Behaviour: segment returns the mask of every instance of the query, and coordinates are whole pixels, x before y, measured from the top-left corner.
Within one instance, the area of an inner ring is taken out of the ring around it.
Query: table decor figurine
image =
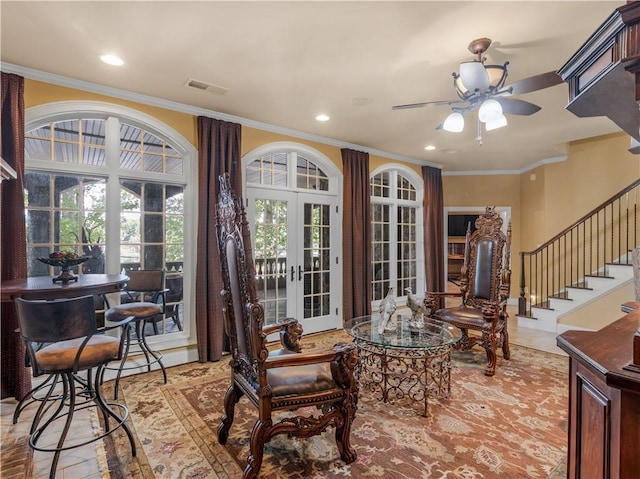
[[[65,283],[77,281],[78,279],[71,270],[71,268],[85,262],[91,258],[90,256],[78,256],[75,252],[67,251],[56,251],[51,253],[48,258],[36,258],[41,262],[48,265],[61,268],[61,272],[60,275],[52,279],[54,283],[59,282]]]
[[[413,296],[411,288],[405,288],[405,292],[407,293],[407,305],[412,312],[412,318],[409,324],[414,327],[423,327],[424,323],[424,317],[427,313],[421,298],[417,298]]]
[[[379,334],[396,330],[396,323],[391,319],[396,310],[396,306],[394,294],[394,288],[390,287],[387,294],[380,304],[379,310],[380,314],[380,321],[378,327]]]

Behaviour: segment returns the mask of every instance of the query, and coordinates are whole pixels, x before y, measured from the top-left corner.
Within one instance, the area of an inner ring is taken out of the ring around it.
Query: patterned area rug
[[[499,358],[496,376],[490,378],[483,376],[485,356],[479,347],[475,352],[454,353],[450,399],[429,401],[429,417],[421,416],[421,404],[402,399],[391,404],[377,400],[372,393],[361,390],[358,413],[353,425],[351,441],[359,456],[356,462],[347,466],[339,459],[332,428],[320,436],[301,440],[284,436],[274,438],[266,447],[260,478],[315,478],[376,477],[418,479],[512,479],[562,477],[567,438],[567,358],[513,345],[510,362]],[[227,360],[216,363],[193,363],[169,369],[169,384],[162,385],[157,372],[125,378],[123,391],[140,448],[136,459],[121,455],[128,450],[122,436],[116,439],[118,462],[111,463],[112,477],[174,478],[240,478],[247,458],[250,431],[256,418],[256,411],[245,399],[239,402],[227,446],[217,444],[216,430],[222,413],[223,396],[229,384]],[[342,331],[303,337],[304,351],[327,347],[339,340],[349,340]]]

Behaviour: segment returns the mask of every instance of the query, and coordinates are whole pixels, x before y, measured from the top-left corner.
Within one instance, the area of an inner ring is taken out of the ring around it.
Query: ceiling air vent
[[[192,88],[217,94],[222,95],[226,93],[229,89],[219,86],[215,85],[198,80],[192,79],[188,79],[184,86]]]

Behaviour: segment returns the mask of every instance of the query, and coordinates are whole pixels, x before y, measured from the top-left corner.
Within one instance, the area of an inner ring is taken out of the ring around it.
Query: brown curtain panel
[[[201,116],[197,118],[198,136],[198,223],[196,285],[196,327],[199,362],[216,361],[221,358],[225,343],[222,310],[222,302],[220,293],[223,288],[221,276],[218,242],[216,227],[216,208],[220,174],[229,174],[236,195],[240,196],[242,184],[240,166],[241,125]]]
[[[425,265],[426,287],[427,291],[445,291],[446,284],[444,276],[444,217],[442,177],[440,169],[426,166],[422,166],[422,173],[424,188],[424,249]],[[442,303],[438,307],[443,307]]]
[[[369,157],[368,153],[347,149],[341,149],[342,155],[344,175],[343,232],[343,314],[345,320],[360,316],[371,314],[371,229],[369,163]]]
[[[0,155],[17,173],[17,178],[3,181],[0,185],[1,208],[0,217],[0,268],[2,281],[27,277],[26,234],[25,226],[23,185],[24,179],[24,132],[25,126],[24,103],[24,79],[18,75],[1,72],[2,113],[0,135]],[[2,398],[14,397],[20,399],[31,391],[31,371],[25,365],[25,348],[18,332],[18,320],[15,305],[11,302],[2,302],[1,307],[1,392]]]

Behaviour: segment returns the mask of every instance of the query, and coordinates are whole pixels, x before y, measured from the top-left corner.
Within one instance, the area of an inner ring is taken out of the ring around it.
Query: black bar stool
[[[61,452],[82,446],[101,439],[121,427],[125,430],[131,446],[132,456],[136,455],[134,438],[126,422],[129,412],[124,404],[108,402],[103,398],[101,386],[106,365],[111,361],[119,359],[123,356],[124,337],[117,338],[103,333],[112,328],[97,328],[93,296],[49,301],[31,301],[16,299],[21,336],[25,342],[34,377],[46,374],[53,378],[43,390],[45,391],[32,423],[29,440],[30,447],[37,451],[54,452],[49,478],[54,478]],[[75,412],[89,407],[96,407],[102,413],[105,425],[102,434],[83,441],[66,440]],[[60,419],[64,418],[65,422],[57,441],[52,441],[50,436],[57,431],[48,428]],[[87,371],[87,381],[78,377],[80,371]],[[127,330],[129,319],[119,326]],[[111,427],[110,418],[115,420],[115,427]],[[45,345],[36,350],[36,345]],[[60,393],[58,383],[63,387]],[[119,409],[120,414],[113,409]]]
[[[130,318],[133,324],[131,331],[123,329],[125,344],[122,358],[118,368],[109,368],[117,371],[114,387],[114,400],[118,397],[120,379],[123,371],[127,370],[145,368],[150,373],[154,364],[158,364],[163,375],[164,384],[167,384],[167,376],[161,353],[152,349],[148,343],[146,337],[145,327],[148,322],[155,324],[157,317],[165,313],[165,295],[168,290],[164,287],[165,275],[164,270],[139,270],[126,273],[130,278],[121,297],[122,304],[109,308],[105,314],[105,320],[111,323],[119,323]],[[128,366],[124,365],[132,352],[141,352],[146,360],[142,363]]]

